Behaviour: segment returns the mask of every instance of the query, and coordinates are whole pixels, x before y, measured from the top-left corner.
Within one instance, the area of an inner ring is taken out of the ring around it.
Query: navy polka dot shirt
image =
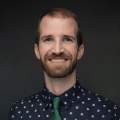
[[[105,98],[86,89],[81,86],[80,85],[78,81],[77,81],[75,85],[70,89],[60,96],[60,114],[62,118],[62,120],[120,120],[120,107],[115,104],[111,101],[106,98]],[[31,96],[27,97],[15,102],[11,107],[10,109],[9,116],[9,120],[51,120],[51,116],[53,111],[52,101],[55,96],[51,93],[44,87],[42,91],[38,93]]]

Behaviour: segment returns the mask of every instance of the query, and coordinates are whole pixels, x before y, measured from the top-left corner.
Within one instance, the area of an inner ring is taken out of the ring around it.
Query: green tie
[[[59,97],[55,97],[53,100],[53,113],[52,120],[61,120],[60,113],[59,112],[59,108],[60,98]]]

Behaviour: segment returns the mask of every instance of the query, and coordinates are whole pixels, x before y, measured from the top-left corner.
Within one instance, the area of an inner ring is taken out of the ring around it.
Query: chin
[[[50,77],[55,78],[63,78],[68,76],[74,71],[70,71],[67,69],[63,71],[56,71],[52,72],[48,71],[50,72],[47,71],[47,75]],[[51,71],[53,71],[52,69]]]

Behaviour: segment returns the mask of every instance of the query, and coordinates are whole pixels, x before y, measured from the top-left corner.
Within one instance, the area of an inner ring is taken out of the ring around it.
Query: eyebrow
[[[76,37],[68,35],[63,35],[63,37],[69,38],[75,40],[76,40]]]
[[[41,39],[41,40],[52,37],[52,35],[45,35],[39,38]]]
[[[45,35],[39,38],[42,40],[45,40],[43,39],[54,37],[51,35]],[[69,38],[75,40],[76,40],[76,37],[69,35],[64,35],[61,37]]]

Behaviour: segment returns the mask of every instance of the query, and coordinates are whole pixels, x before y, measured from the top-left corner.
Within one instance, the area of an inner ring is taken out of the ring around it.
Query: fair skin
[[[69,70],[73,64],[81,58],[84,52],[84,46],[83,44],[78,47],[77,42],[76,34],[77,30],[77,26],[76,23],[73,18],[54,17],[46,16],[42,19],[42,20],[39,26],[40,35],[40,39],[39,44],[35,44],[34,49],[36,56],[39,60],[41,60],[46,67],[47,73],[44,69],[45,83],[45,84],[48,90],[54,94],[56,95],[60,95],[66,91],[74,85],[76,81],[76,70],[75,68],[72,72],[68,72],[68,75],[66,71],[70,71]],[[59,56],[61,55],[66,55],[64,56]]]

